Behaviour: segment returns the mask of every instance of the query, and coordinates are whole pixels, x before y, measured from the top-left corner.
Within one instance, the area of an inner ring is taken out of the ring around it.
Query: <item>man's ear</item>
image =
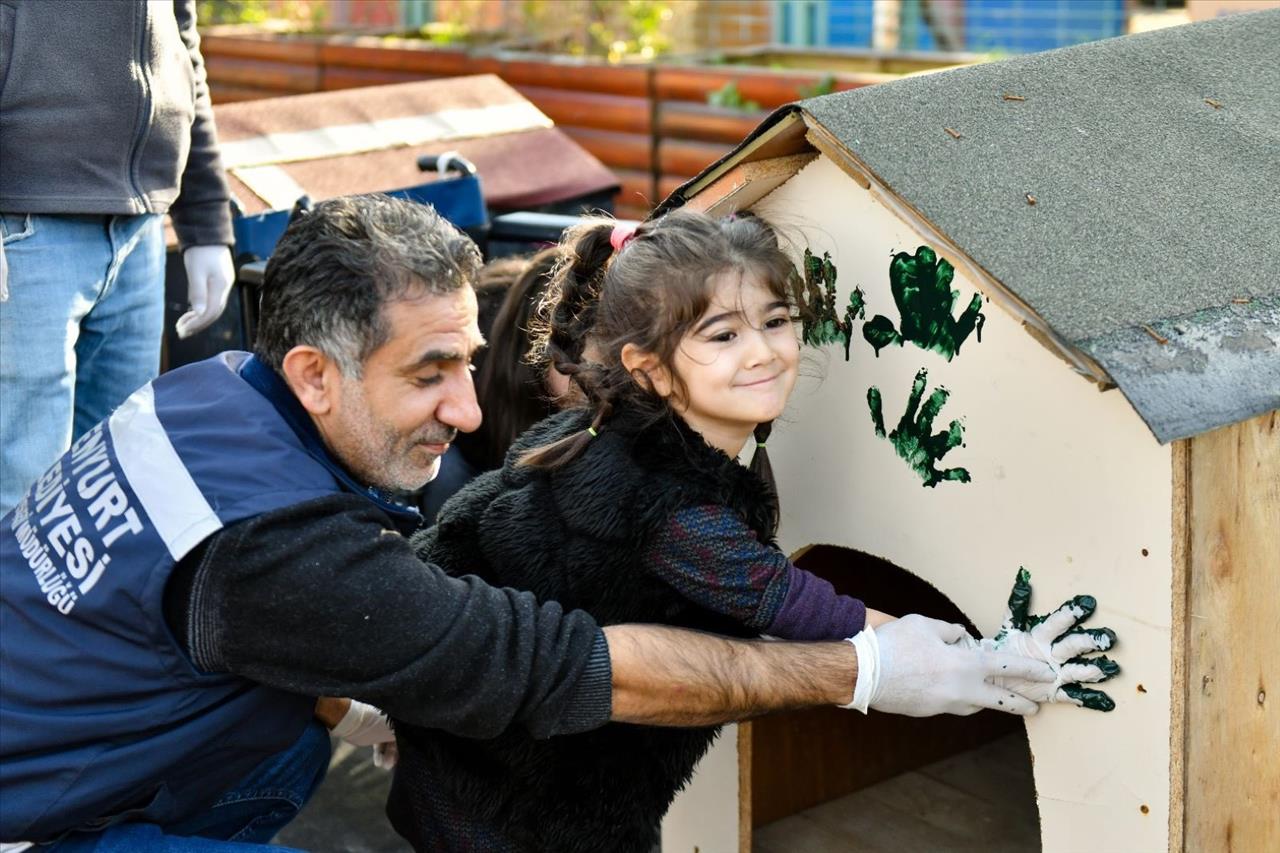
[[[283,358],[282,369],[285,380],[303,407],[313,416],[323,416],[331,412],[338,398],[340,374],[337,364],[317,348],[300,344],[292,349]]]
[[[629,374],[641,385],[664,399],[671,396],[673,389],[670,373],[660,362],[656,355],[641,349],[633,343],[628,343],[622,348],[620,356],[622,364]]]

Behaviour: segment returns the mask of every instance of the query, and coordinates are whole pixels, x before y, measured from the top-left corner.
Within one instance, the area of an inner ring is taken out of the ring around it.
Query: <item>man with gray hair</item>
[[[405,538],[420,521],[396,496],[430,480],[454,436],[481,423],[468,366],[481,341],[472,282],[481,260],[473,243],[427,208],[377,195],[327,200],[288,228],[266,270],[259,337],[254,354],[231,352],[172,372],[141,388],[107,420],[88,432],[36,483],[0,525],[4,693],[0,709],[0,784],[5,792],[0,842],[52,842],[52,850],[211,850],[265,843],[292,818],[324,776],[331,728],[360,744],[390,737],[367,702],[404,721],[466,736],[491,737],[514,725],[541,737],[592,729],[610,721],[700,726],[786,708],[851,702],[860,667],[851,644],[745,642],[655,626],[598,626],[589,615],[469,577],[451,577],[418,559]],[[985,680],[996,674],[1051,682],[1054,673],[1041,661],[950,646],[930,619],[901,618],[895,654],[877,662],[874,693],[917,714],[973,712],[995,688]],[[1030,714],[1037,706],[1019,698],[1009,706]]]

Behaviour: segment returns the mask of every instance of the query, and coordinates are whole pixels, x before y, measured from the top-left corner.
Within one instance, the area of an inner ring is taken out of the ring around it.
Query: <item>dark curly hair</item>
[[[729,271],[758,274],[778,300],[793,305],[791,285],[795,270],[771,226],[749,212],[718,219],[701,213],[677,210],[658,220],[641,224],[624,248],[615,252],[610,240],[615,221],[597,218],[579,225],[564,236],[560,259],[540,310],[531,355],[569,376],[583,391],[582,405],[595,412],[589,429],[524,454],[520,464],[554,469],[579,456],[595,430],[605,425],[615,406],[623,405],[657,420],[672,413],[670,402],[656,393],[643,373],[630,374],[622,362],[621,353],[627,343],[655,356],[673,377],[675,400],[684,400],[688,392],[673,365],[680,341],[709,308],[713,295],[712,278]],[[772,482],[767,454],[759,448],[751,467]],[[764,443],[771,425],[767,423],[756,427],[757,442]]]

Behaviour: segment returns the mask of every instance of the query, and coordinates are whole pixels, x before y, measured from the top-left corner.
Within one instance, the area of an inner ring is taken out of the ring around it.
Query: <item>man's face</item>
[[[463,287],[451,293],[393,302],[382,309],[391,330],[390,339],[365,359],[362,378],[342,377],[338,401],[320,428],[329,446],[360,481],[386,490],[409,491],[421,488],[437,474],[440,458],[458,432],[473,432],[481,424],[481,413],[476,400],[470,366],[472,355],[484,343],[477,324],[477,304],[472,287]]]

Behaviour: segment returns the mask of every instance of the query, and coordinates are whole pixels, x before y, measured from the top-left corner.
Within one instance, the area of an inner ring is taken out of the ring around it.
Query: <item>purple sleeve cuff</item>
[[[785,599],[765,633],[780,638],[801,641],[837,640],[853,636],[865,628],[866,608],[862,601],[837,593],[831,583],[788,563],[789,588]]]

